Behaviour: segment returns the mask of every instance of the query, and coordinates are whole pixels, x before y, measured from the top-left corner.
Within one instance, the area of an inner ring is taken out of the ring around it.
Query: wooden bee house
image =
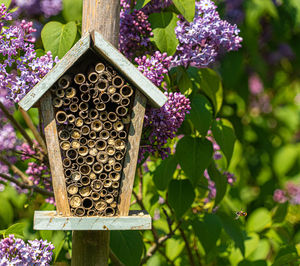
[[[98,217],[127,216],[129,211],[131,194],[133,186],[145,110],[147,99],[154,107],[161,107],[167,99],[159,89],[138,71],[136,67],[132,64],[97,32],[93,31],[78,41],[75,45],[60,61],[19,103],[20,107],[26,111],[35,105],[39,104],[42,114],[50,164],[57,210],[57,214],[64,217]]]

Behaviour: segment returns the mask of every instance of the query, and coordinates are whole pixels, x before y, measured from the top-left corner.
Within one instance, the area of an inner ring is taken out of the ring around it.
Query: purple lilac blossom
[[[225,5],[226,17],[229,21],[233,23],[238,24],[242,23],[245,17],[245,15],[243,9],[243,0],[225,0]]]
[[[59,13],[62,9],[62,0],[42,0],[40,3],[42,13],[48,18],[55,15],[59,14]]]
[[[214,160],[218,160],[222,158],[222,154],[219,152],[221,151],[220,147],[215,140],[212,134],[212,132],[210,129],[207,134],[207,137],[206,137],[211,143],[212,141],[213,147],[213,153],[214,151],[213,156]]]
[[[141,9],[145,12],[144,13],[148,15],[152,13],[156,13],[161,12],[162,9],[166,8],[172,4],[172,0],[152,0],[146,5]]]
[[[168,73],[168,70],[170,66],[172,58],[171,56],[168,57],[166,53],[161,54],[159,51],[156,51],[153,56],[149,57],[145,56],[139,58],[135,58],[135,62],[136,61],[138,65],[138,69],[150,80],[157,86],[160,86],[163,81],[164,77],[164,74]]]
[[[286,192],[280,189],[276,189],[274,192],[273,196],[273,200],[276,202],[281,203],[285,203],[288,199],[286,195]]]
[[[248,83],[249,90],[252,95],[257,95],[263,92],[263,84],[259,76],[256,73],[252,73],[249,78]]]
[[[211,0],[202,0],[196,3],[196,12],[194,20],[190,23],[181,16],[179,21],[177,23],[177,27],[175,28],[175,32],[179,41],[179,45],[177,47],[177,52],[172,65],[180,65],[187,66],[189,65],[201,68],[206,67],[215,61],[216,57],[220,52],[227,51],[238,50],[241,46],[242,38],[238,36],[240,31],[236,25],[230,25],[226,20],[221,20],[214,4]]]
[[[52,258],[54,246],[50,243],[46,241],[40,240],[34,240],[30,241],[30,239],[27,244],[21,239],[13,237],[15,235],[9,235],[9,237],[5,238],[0,241],[0,265],[2,266],[17,265],[15,266],[32,265],[50,265]]]
[[[297,186],[297,185],[290,182],[286,184],[286,191],[289,197],[289,200],[291,204],[296,205],[300,205],[300,186]]]

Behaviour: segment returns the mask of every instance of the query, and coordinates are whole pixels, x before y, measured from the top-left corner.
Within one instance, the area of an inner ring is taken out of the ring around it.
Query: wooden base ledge
[[[150,215],[145,211],[130,211],[128,216],[99,217],[93,217],[95,216],[87,217],[66,217],[59,215],[57,215],[56,211],[35,211],[34,216],[34,230],[104,230],[150,230],[152,227],[152,220]]]

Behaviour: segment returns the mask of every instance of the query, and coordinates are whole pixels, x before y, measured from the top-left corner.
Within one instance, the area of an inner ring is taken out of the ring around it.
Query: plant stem
[[[185,246],[187,250],[188,256],[190,263],[190,265],[195,266],[195,264],[193,256],[191,249],[189,245],[189,242],[187,238],[183,229],[181,228],[179,228],[180,233],[185,243]]]

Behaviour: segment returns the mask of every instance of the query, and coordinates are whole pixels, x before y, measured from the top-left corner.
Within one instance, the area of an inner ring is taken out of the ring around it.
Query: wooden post
[[[120,5],[120,0],[83,0],[82,34],[82,35],[93,30],[98,30],[104,37],[108,41],[116,47],[118,46],[119,37]],[[72,245],[73,249],[72,254],[72,266],[77,266],[88,265],[93,266],[95,265],[104,266],[108,265],[109,253],[109,243],[110,231],[73,231],[73,238]]]

